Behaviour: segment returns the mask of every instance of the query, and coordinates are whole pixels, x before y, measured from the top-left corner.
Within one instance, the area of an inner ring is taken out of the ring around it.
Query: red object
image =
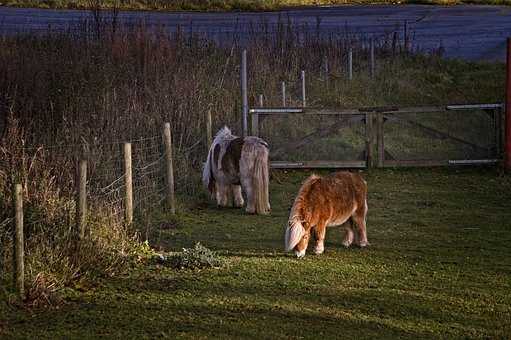
[[[506,89],[506,104],[505,134],[506,141],[505,146],[505,169],[511,172],[511,37],[507,39],[507,66]]]

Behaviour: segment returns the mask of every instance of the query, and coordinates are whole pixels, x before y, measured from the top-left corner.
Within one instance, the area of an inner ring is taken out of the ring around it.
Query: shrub
[[[224,265],[224,260],[217,255],[216,253],[204,246],[199,242],[195,244],[194,248],[183,248],[182,252],[170,255],[169,257],[164,259],[164,262],[168,263],[172,268],[181,269],[199,269],[215,267],[220,267]]]

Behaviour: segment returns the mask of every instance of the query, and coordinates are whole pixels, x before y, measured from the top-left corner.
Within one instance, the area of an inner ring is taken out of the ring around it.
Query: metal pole
[[[374,43],[374,39],[371,39],[370,46],[370,74],[371,78],[374,78],[375,76],[375,58]]]
[[[348,76],[349,80],[352,80],[353,76],[353,69],[352,65],[353,61],[353,52],[351,48],[350,49],[348,55]]]
[[[132,169],[132,152],[131,143],[124,143],[124,159],[125,181],[125,222],[128,226],[132,223],[133,219],[133,192]]]
[[[305,72],[303,69],[301,72],[302,94],[302,106],[305,107],[306,107],[306,87]]]
[[[284,80],[281,84],[282,98],[282,106],[285,107],[286,107],[286,86]]]
[[[23,220],[23,199],[22,184],[16,184],[14,190],[15,220],[15,279],[15,285],[19,296],[22,300],[24,296],[24,249]]]
[[[505,148],[505,168],[507,171],[511,171],[511,37],[508,37],[507,42],[507,66],[506,89],[506,95],[505,132],[506,143]]]
[[[165,123],[164,128],[164,142],[165,146],[166,166],[166,171],[167,193],[167,202],[170,208],[171,214],[175,214],[176,210],[174,175],[173,166],[172,143],[171,134],[170,123]]]
[[[242,123],[243,135],[245,138],[248,134],[248,101],[247,78],[247,51],[243,50],[242,54],[241,77],[241,84],[242,106]]]
[[[264,106],[263,94],[260,94],[259,97],[259,106],[262,107]]]

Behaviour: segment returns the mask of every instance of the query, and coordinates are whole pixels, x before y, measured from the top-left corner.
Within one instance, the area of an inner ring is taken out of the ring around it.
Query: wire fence
[[[339,45],[339,49],[324,50],[323,57],[312,60],[302,61],[303,68],[301,70],[283,75],[282,80],[276,83],[265,85],[252,101],[255,107],[278,107],[315,106],[324,101],[323,94],[331,90],[338,91],[344,88],[349,88],[352,80],[359,79],[370,82],[374,81],[382,74],[389,72],[388,68],[392,67],[393,63],[403,62],[404,58],[416,55],[421,55],[421,51],[412,47],[408,41],[397,37],[394,41],[370,39],[364,40],[348,40]],[[252,76],[257,80],[257,72],[253,72]]]
[[[132,205],[135,218],[142,218],[158,207],[162,207],[169,187],[166,181],[166,160],[165,149],[162,135],[158,135],[126,141],[94,144],[52,145],[23,148],[23,157],[17,156],[18,160],[25,159],[18,169],[11,169],[13,181],[21,182],[27,193],[32,196],[42,194],[37,192],[51,189],[58,192],[59,197],[68,202],[77,202],[69,205],[69,215],[74,216],[78,211],[79,181],[80,177],[78,164],[80,160],[86,160],[87,167],[86,176],[86,189],[87,211],[100,211],[104,216],[119,224],[126,223],[127,185],[127,175],[126,154],[124,148],[125,143],[131,144],[131,169]],[[177,186],[185,188],[189,179],[186,175],[176,180]],[[36,225],[48,217],[43,215],[40,220],[32,218],[26,219],[26,223]],[[7,218],[1,224],[7,227],[12,219]],[[186,150],[173,150],[178,154],[186,154]],[[49,182],[38,185],[30,184],[35,182]],[[5,173],[9,172],[8,167],[4,167]],[[72,225],[76,222],[70,221]]]

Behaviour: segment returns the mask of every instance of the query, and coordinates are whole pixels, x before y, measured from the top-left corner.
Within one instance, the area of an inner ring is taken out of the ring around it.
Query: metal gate
[[[479,104],[477,105],[457,105],[426,107],[392,108],[329,109],[315,108],[254,108],[249,110],[252,118],[252,134],[269,141],[271,165],[275,168],[351,168],[407,166],[431,166],[484,163],[495,163],[502,159],[503,130],[502,132],[503,104]]]

